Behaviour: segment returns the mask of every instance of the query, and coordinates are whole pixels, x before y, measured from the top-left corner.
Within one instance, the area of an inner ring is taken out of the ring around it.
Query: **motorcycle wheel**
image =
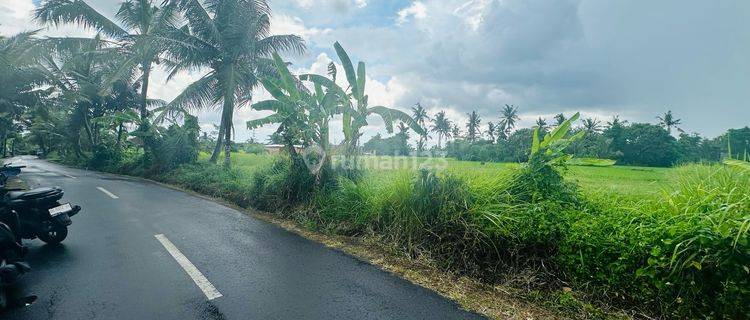
[[[41,232],[37,235],[39,239],[49,244],[58,244],[64,240],[67,236],[68,230],[66,226],[52,226],[47,229],[46,233],[45,231]]]

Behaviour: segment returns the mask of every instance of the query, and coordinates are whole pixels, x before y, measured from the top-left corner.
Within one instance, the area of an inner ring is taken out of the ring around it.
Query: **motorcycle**
[[[10,190],[4,188],[4,184],[0,182],[0,311],[15,305],[28,305],[32,303],[36,300],[36,296],[27,296],[20,299],[9,299],[8,294],[8,288],[16,283],[27,273],[31,270],[28,264],[22,260],[27,250],[21,243],[16,234],[18,226],[18,216],[7,204],[7,194]]]
[[[6,196],[9,207],[18,214],[20,226],[17,237],[25,239],[32,239],[37,238],[49,244],[56,244],[62,242],[68,235],[68,226],[72,224],[71,217],[77,214],[81,210],[80,206],[67,203],[59,203],[65,192],[59,187],[46,187],[23,191],[9,191]],[[24,166],[3,165],[0,169],[0,182],[4,183],[10,177],[18,175]]]

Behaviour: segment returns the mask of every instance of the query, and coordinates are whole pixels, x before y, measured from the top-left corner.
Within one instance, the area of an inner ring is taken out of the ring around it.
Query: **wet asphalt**
[[[31,306],[0,312],[0,319],[348,319],[482,319],[478,315],[461,310],[457,304],[432,292],[347,255],[220,204],[138,179],[74,169],[28,157],[11,159],[14,163],[28,165],[21,177],[32,187],[59,185],[66,191],[63,200],[83,206],[82,212],[75,216],[67,239],[59,246],[46,245],[38,239],[24,241],[30,250],[27,259],[33,269],[13,290],[16,295],[35,294],[40,298]],[[156,234],[164,234],[223,296],[210,300],[175,259],[156,238]],[[116,199],[99,190],[99,186],[111,193]]]

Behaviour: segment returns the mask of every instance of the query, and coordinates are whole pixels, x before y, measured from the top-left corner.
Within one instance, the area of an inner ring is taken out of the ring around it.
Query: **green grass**
[[[618,166],[604,167],[582,166],[570,166],[565,174],[566,179],[580,183],[584,191],[597,192],[604,192],[633,197],[654,195],[671,186],[670,180],[674,178],[670,173],[675,170],[671,168],[661,168]],[[370,179],[387,180],[406,172],[412,172],[421,167],[435,167],[468,178],[474,178],[486,175],[497,175],[519,165],[515,163],[486,163],[448,159],[416,157],[362,156],[361,160],[370,173]],[[261,155],[242,153],[233,153],[232,158],[232,165],[244,174],[251,175],[259,169],[269,166],[276,156],[270,155]],[[203,162],[208,161],[209,155],[204,153],[199,159]]]
[[[239,170],[244,175],[250,176],[259,170],[269,166],[274,162],[275,157],[271,155],[264,155],[252,154],[241,152],[236,153],[232,153],[231,159],[233,168]],[[202,152],[199,156],[199,163],[208,163],[210,158],[210,153]],[[223,161],[223,157],[216,162],[220,163]]]
[[[351,236],[372,236],[406,254],[429,259],[447,270],[493,282],[529,272],[535,276],[525,286],[555,295],[563,285],[572,287],[574,294],[558,304],[578,298],[600,304],[639,310],[649,315],[666,318],[746,318],[750,313],[749,269],[750,263],[750,192],[750,172],[739,167],[719,165],[690,165],[674,168],[571,166],[561,172],[547,166],[522,165],[511,163],[486,163],[441,159],[394,157],[362,157],[365,177],[354,181],[341,177],[329,188],[316,189],[305,170],[294,169],[291,163],[276,156],[233,153],[233,170],[206,164],[208,155],[201,155],[201,163],[185,166],[164,176],[163,180],[240,204],[282,214],[312,229]],[[438,170],[419,170],[429,166]]]

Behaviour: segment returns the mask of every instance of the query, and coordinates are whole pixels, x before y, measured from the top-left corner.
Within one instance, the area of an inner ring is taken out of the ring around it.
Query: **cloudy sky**
[[[367,62],[370,102],[407,110],[418,101],[432,113],[444,109],[454,121],[465,122],[467,112],[478,110],[484,123],[497,120],[501,106],[511,103],[519,108],[525,126],[541,116],[550,120],[555,113],[581,111],[584,117],[593,117],[606,121],[616,114],[631,121],[657,122],[656,116],[670,109],[683,121],[682,129],[714,137],[729,127],[750,126],[750,1],[706,1],[501,0],[268,0],[274,11],[271,28],[277,34],[294,33],[303,36],[310,50],[302,56],[287,56],[296,71],[325,73],[325,65],[335,57],[332,47],[333,41],[340,41],[354,59]],[[30,20],[30,12],[39,0],[0,0],[0,33],[6,35],[39,27]],[[151,96],[168,100],[201,74],[185,74],[165,84],[163,71],[158,70]],[[265,128],[252,132],[245,129],[244,122],[263,115],[244,107],[238,112],[235,122],[239,142],[253,136],[262,141],[274,128]],[[116,10],[119,0],[89,0],[93,6],[111,17]],[[82,35],[87,33],[71,26],[43,31],[49,35]],[[207,110],[200,113],[201,124],[206,128],[218,122],[219,113]],[[382,123],[372,120],[367,136],[383,130]],[[259,89],[255,99],[264,99],[269,96]]]

